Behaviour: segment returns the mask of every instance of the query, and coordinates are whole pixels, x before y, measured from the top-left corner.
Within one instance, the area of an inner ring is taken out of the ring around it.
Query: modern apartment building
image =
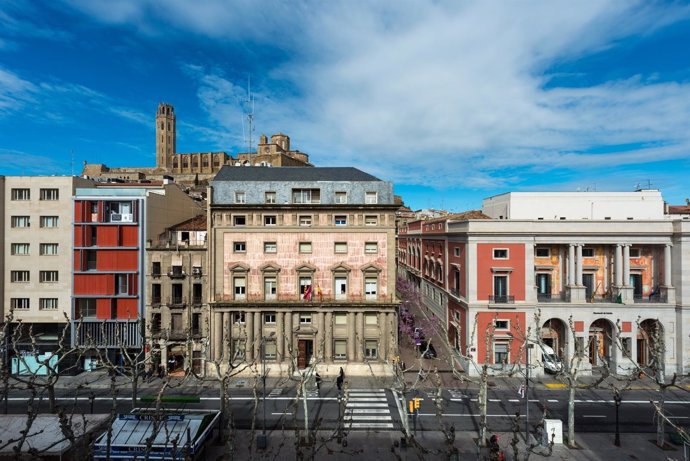
[[[73,296],[72,311],[74,344],[80,347],[95,347],[107,349],[111,360],[117,364],[125,351],[140,351],[144,345],[146,292],[145,262],[147,242],[155,240],[169,226],[195,216],[202,212],[198,204],[191,199],[175,184],[98,184],[92,189],[77,188],[74,198],[73,263]],[[94,357],[87,356],[85,364],[86,368]]]
[[[72,198],[76,189],[93,187],[92,181],[76,177],[62,176],[8,176],[0,178],[0,214],[3,250],[0,254],[3,275],[1,283],[2,287],[3,319],[12,314],[12,330],[21,322],[23,330],[17,345],[17,353],[32,351],[32,339],[29,335],[29,327],[40,353],[55,351],[65,326],[69,324],[64,314],[70,315],[71,287],[72,220]],[[15,351],[8,338],[7,352],[10,357]]]
[[[514,193],[485,199],[482,215],[456,215],[435,219],[413,221],[403,225],[399,233],[398,261],[400,274],[416,283],[430,309],[445,321],[450,344],[480,365],[487,359],[499,371],[505,364],[524,363],[522,344],[529,328],[531,342],[538,337],[564,358],[573,357],[575,340],[587,351],[589,364],[594,368],[609,363],[613,369],[624,372],[633,367],[633,361],[644,367],[654,360],[650,351],[655,334],[663,338],[665,373],[687,373],[690,365],[690,220],[664,214],[664,202],[657,190],[625,193]],[[541,354],[533,348],[532,363],[538,363]],[[465,369],[472,374],[478,369],[468,362]]]
[[[208,291],[209,270],[207,260],[207,221],[206,214],[202,214],[170,227],[155,240],[147,244],[147,261],[146,284],[148,288],[146,298],[147,324],[147,336],[154,366],[162,364],[171,372],[192,368],[195,374],[200,375],[204,373],[203,360],[205,356],[208,337]]]
[[[391,184],[354,168],[318,168],[224,167],[212,182],[209,194],[209,262],[211,269],[211,360],[253,363],[263,360],[270,361],[272,370],[294,371],[315,364],[380,363],[397,354],[397,318],[395,292],[395,204]]]

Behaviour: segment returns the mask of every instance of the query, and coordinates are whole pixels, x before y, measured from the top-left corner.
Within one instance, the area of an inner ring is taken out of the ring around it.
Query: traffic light
[[[407,403],[409,403],[409,411],[410,413],[414,413],[415,406],[415,402],[412,400],[411,400]]]
[[[421,405],[421,398],[415,398],[414,401],[414,407],[415,409],[419,409]]]

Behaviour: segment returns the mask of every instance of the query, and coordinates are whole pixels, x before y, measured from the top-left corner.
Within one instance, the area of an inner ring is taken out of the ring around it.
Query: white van
[[[563,371],[563,363],[561,359],[557,356],[555,352],[550,346],[543,344],[540,345],[542,352],[542,361],[545,371],[556,374]]]

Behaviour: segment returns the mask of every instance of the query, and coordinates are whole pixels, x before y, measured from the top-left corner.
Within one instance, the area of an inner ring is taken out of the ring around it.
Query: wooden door
[[[298,353],[297,364],[299,369],[303,369],[306,368],[307,362],[307,340],[298,340]]]

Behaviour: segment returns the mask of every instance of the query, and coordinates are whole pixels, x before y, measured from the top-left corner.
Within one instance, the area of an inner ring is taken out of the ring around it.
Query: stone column
[[[324,312],[317,312],[316,314],[318,329],[316,336],[316,340],[315,355],[318,360],[324,360],[325,352],[325,347],[326,337],[325,333],[326,327],[325,316]]]
[[[568,250],[568,285],[575,285],[575,246],[572,244],[570,244]]]
[[[631,245],[627,244],[623,246],[623,286],[630,286],[630,246]]]
[[[246,362],[251,363],[254,359],[254,317],[252,312],[245,312],[245,322],[246,341],[245,350]]]
[[[284,360],[284,345],[285,341],[284,330],[284,312],[276,312],[276,344],[278,361],[281,362]]]
[[[361,311],[356,314],[356,338],[355,349],[356,353],[355,357],[358,362],[363,362],[364,358],[363,354],[364,342],[364,315]]]
[[[576,257],[577,259],[576,263],[577,267],[575,274],[575,285],[580,286],[582,286],[582,245],[577,245],[576,249],[577,253]]]
[[[285,355],[291,360],[294,353],[292,346],[293,333],[292,312],[286,312],[285,315],[284,331],[285,349]]]
[[[333,315],[330,311],[325,314],[325,331],[325,355],[324,359],[326,363],[333,363]]]
[[[615,251],[615,286],[619,287],[623,285],[623,275],[622,271],[623,263],[623,254],[622,245],[618,244],[617,243]]]
[[[223,318],[223,313],[215,312],[213,315],[213,336],[212,340],[213,348],[213,360],[220,360],[223,349],[223,325],[224,327]]]
[[[232,315],[229,311],[222,314],[221,319],[221,349],[224,361],[227,362],[231,359],[231,354],[230,347],[232,332]]]
[[[388,348],[388,344],[390,340],[389,336],[388,323],[388,317],[386,313],[379,313],[378,318],[378,322],[380,334],[380,338],[379,345],[380,353],[379,358],[382,360],[389,360]]]
[[[666,244],[664,248],[664,276],[663,285],[667,287],[672,287],[672,277],[671,254],[671,244]]]
[[[261,343],[263,335],[263,331],[262,312],[254,312],[254,350],[255,352],[254,357],[258,360],[262,360],[261,351]]]
[[[348,361],[356,361],[355,350],[356,339],[355,336],[355,312],[350,312],[346,315],[348,316],[347,323],[348,338],[347,347],[347,357]]]

